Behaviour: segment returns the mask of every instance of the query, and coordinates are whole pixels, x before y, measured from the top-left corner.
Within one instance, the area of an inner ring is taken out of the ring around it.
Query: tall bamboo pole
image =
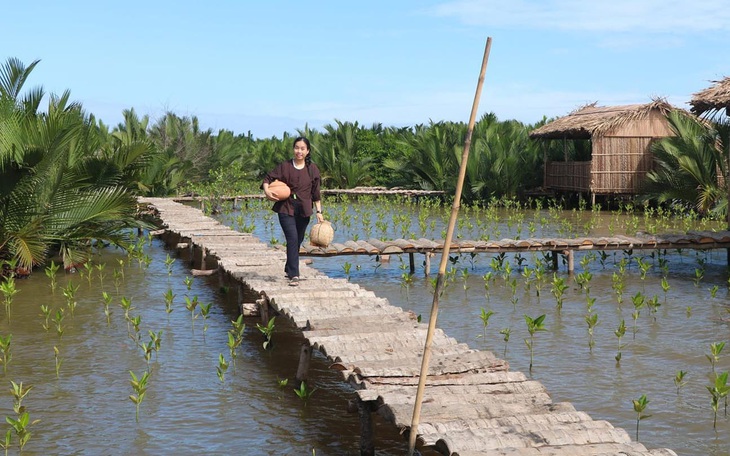
[[[461,162],[458,177],[449,223],[442,253],[429,321],[418,385],[409,436],[409,448],[408,455],[413,456],[415,449],[416,440],[425,384],[428,373],[433,337],[436,325],[439,303],[439,297],[442,291],[451,242],[458,214],[468,158],[474,126],[476,118],[481,91],[485,75],[490,51],[492,38],[488,36],[486,44],[479,78],[473,103]]]

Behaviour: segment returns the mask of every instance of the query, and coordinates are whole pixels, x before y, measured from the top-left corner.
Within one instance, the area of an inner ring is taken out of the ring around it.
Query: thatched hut
[[[591,140],[590,161],[569,161],[567,156],[561,161],[549,161],[545,163],[545,188],[560,192],[575,192],[589,194],[594,204],[596,195],[636,195],[647,172],[652,169],[653,161],[650,145],[655,139],[674,135],[665,116],[671,111],[677,109],[659,98],[651,103],[604,107],[590,104],[532,131],[529,137],[547,140]]]
[[[726,115],[730,116],[730,77],[726,77],[719,81],[712,81],[715,83],[708,88],[694,94],[690,103],[692,112],[697,115],[701,115],[708,112],[720,112],[724,109]]]

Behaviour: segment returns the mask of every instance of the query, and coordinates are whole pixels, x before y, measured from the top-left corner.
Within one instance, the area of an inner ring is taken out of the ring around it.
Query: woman
[[[316,208],[316,216],[319,223],[324,221],[321,204],[320,191],[321,178],[319,169],[311,160],[310,154],[311,148],[309,140],[304,137],[298,137],[294,140],[293,151],[293,159],[283,162],[265,176],[262,187],[267,198],[276,202],[271,209],[278,213],[279,222],[286,238],[287,250],[287,258],[285,268],[285,273],[291,286],[297,286],[299,282],[299,249],[304,239],[312,212],[312,207]],[[289,198],[279,201],[275,192],[269,189],[269,184],[275,180],[279,180],[287,184],[291,190],[291,194]]]

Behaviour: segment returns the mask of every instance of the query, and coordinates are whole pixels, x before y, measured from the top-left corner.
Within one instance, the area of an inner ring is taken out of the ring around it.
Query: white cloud
[[[514,28],[606,32],[688,33],[730,31],[730,10],[725,0],[623,0],[601,1],[579,0],[514,0],[507,2],[500,0],[456,0],[445,2],[430,9],[430,13],[438,16],[453,17],[469,25]]]

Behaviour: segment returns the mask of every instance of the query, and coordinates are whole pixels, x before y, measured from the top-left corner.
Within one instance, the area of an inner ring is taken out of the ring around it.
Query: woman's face
[[[300,160],[304,160],[309,153],[310,152],[305,142],[300,140],[295,143],[293,149],[294,154],[294,158],[299,161]]]

